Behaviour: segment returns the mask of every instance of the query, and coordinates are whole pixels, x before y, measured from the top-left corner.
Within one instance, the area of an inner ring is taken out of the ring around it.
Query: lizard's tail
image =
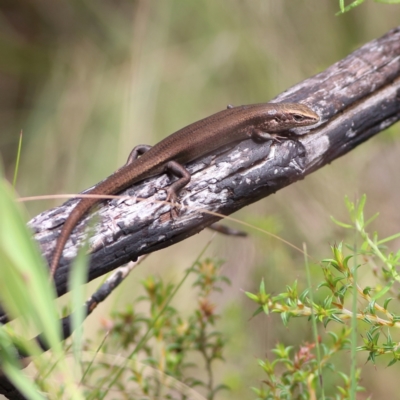
[[[85,199],[81,199],[69,216],[66,220],[63,226],[60,234],[57,241],[53,254],[52,260],[50,266],[50,278],[53,278],[57,268],[65,245],[69,237],[71,232],[80,220],[99,199],[95,199],[87,198]]]

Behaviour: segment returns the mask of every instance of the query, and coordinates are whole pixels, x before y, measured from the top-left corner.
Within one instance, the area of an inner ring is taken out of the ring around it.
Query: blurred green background
[[[339,1],[329,0],[157,0],[152,1],[106,0],[53,1],[49,0],[1,0],[0,11],[0,150],[7,178],[12,181],[20,130],[24,135],[17,191],[22,196],[79,192],[106,177],[125,162],[131,148],[140,143],[153,144],[181,127],[225,108],[227,104],[237,105],[267,101],[292,85],[323,70],[365,43],[382,35],[400,23],[400,6],[379,4],[370,1],[342,16],[334,16],[339,9]],[[235,217],[267,229],[300,247],[304,241],[314,259],[330,257],[330,246],[348,235],[330,222],[330,214],[343,221],[347,216],[343,200],[346,194],[353,200],[365,192],[368,197],[367,212],[382,214],[373,226],[383,236],[399,232],[400,176],[398,172],[400,147],[397,140],[400,129],[398,124],[335,162],[297,183],[237,213]],[[277,240],[251,230],[249,239],[216,237],[207,255],[227,260],[223,271],[232,281],[232,285],[215,300],[223,316],[219,326],[231,337],[224,364],[216,365],[219,378],[233,388],[232,393],[219,395],[233,399],[252,398],[248,386],[258,386],[263,377],[255,358],[263,358],[278,340],[295,345],[311,339],[311,326],[304,321],[291,321],[288,328],[282,328],[279,316],[250,318],[255,308],[240,290],[257,291],[261,277],[265,278],[268,289],[277,294],[285,285],[299,279],[301,289],[306,288],[303,257]],[[131,276],[107,307],[118,308],[128,302],[140,279],[151,271],[175,282],[180,279],[183,269],[190,265],[212,234],[207,231],[173,247],[154,254]],[[362,385],[376,398],[399,399],[394,375],[398,373],[398,366],[386,369],[387,359],[375,367],[370,363],[364,365],[368,355],[362,354],[359,361],[363,369]],[[42,201],[25,204],[30,216],[62,202]],[[92,315],[86,326],[88,332],[94,331],[105,312],[104,305]],[[191,299],[190,290],[185,289],[178,297]],[[347,354],[338,363],[348,364]],[[313,274],[318,275],[318,267],[313,267]]]

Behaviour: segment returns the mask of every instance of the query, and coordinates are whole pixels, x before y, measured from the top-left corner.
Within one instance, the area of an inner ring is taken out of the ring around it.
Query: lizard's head
[[[276,132],[298,127],[312,125],[318,122],[321,118],[316,113],[307,106],[299,103],[275,103],[273,109],[266,110],[267,117],[265,128],[270,132]]]

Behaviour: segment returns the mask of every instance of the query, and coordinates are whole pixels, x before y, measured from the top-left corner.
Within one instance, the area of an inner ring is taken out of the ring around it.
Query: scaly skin
[[[190,175],[182,165],[213,151],[229,143],[244,140],[251,137],[266,140],[273,140],[279,138],[285,138],[289,129],[316,124],[319,120],[319,116],[306,105],[294,103],[265,103],[235,107],[231,107],[189,125],[168,136],[153,147],[145,146],[139,146],[133,150],[126,165],[91,190],[86,194],[108,195],[115,194],[142,180],[169,170],[180,178],[167,189],[167,201],[176,201],[178,192],[190,181]],[[83,198],[78,203],[65,222],[56,244],[50,268],[50,275],[53,277],[58,265],[64,247],[72,231],[82,217],[100,200],[93,198]],[[277,132],[281,135],[276,137]]]

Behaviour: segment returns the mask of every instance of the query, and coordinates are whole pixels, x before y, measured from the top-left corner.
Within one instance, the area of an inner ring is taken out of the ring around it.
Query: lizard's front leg
[[[253,129],[250,134],[250,138],[262,141],[271,140],[279,143],[282,141],[279,139],[288,139],[288,137],[286,136],[282,136],[277,134],[273,134],[266,132],[263,131],[259,129]]]

